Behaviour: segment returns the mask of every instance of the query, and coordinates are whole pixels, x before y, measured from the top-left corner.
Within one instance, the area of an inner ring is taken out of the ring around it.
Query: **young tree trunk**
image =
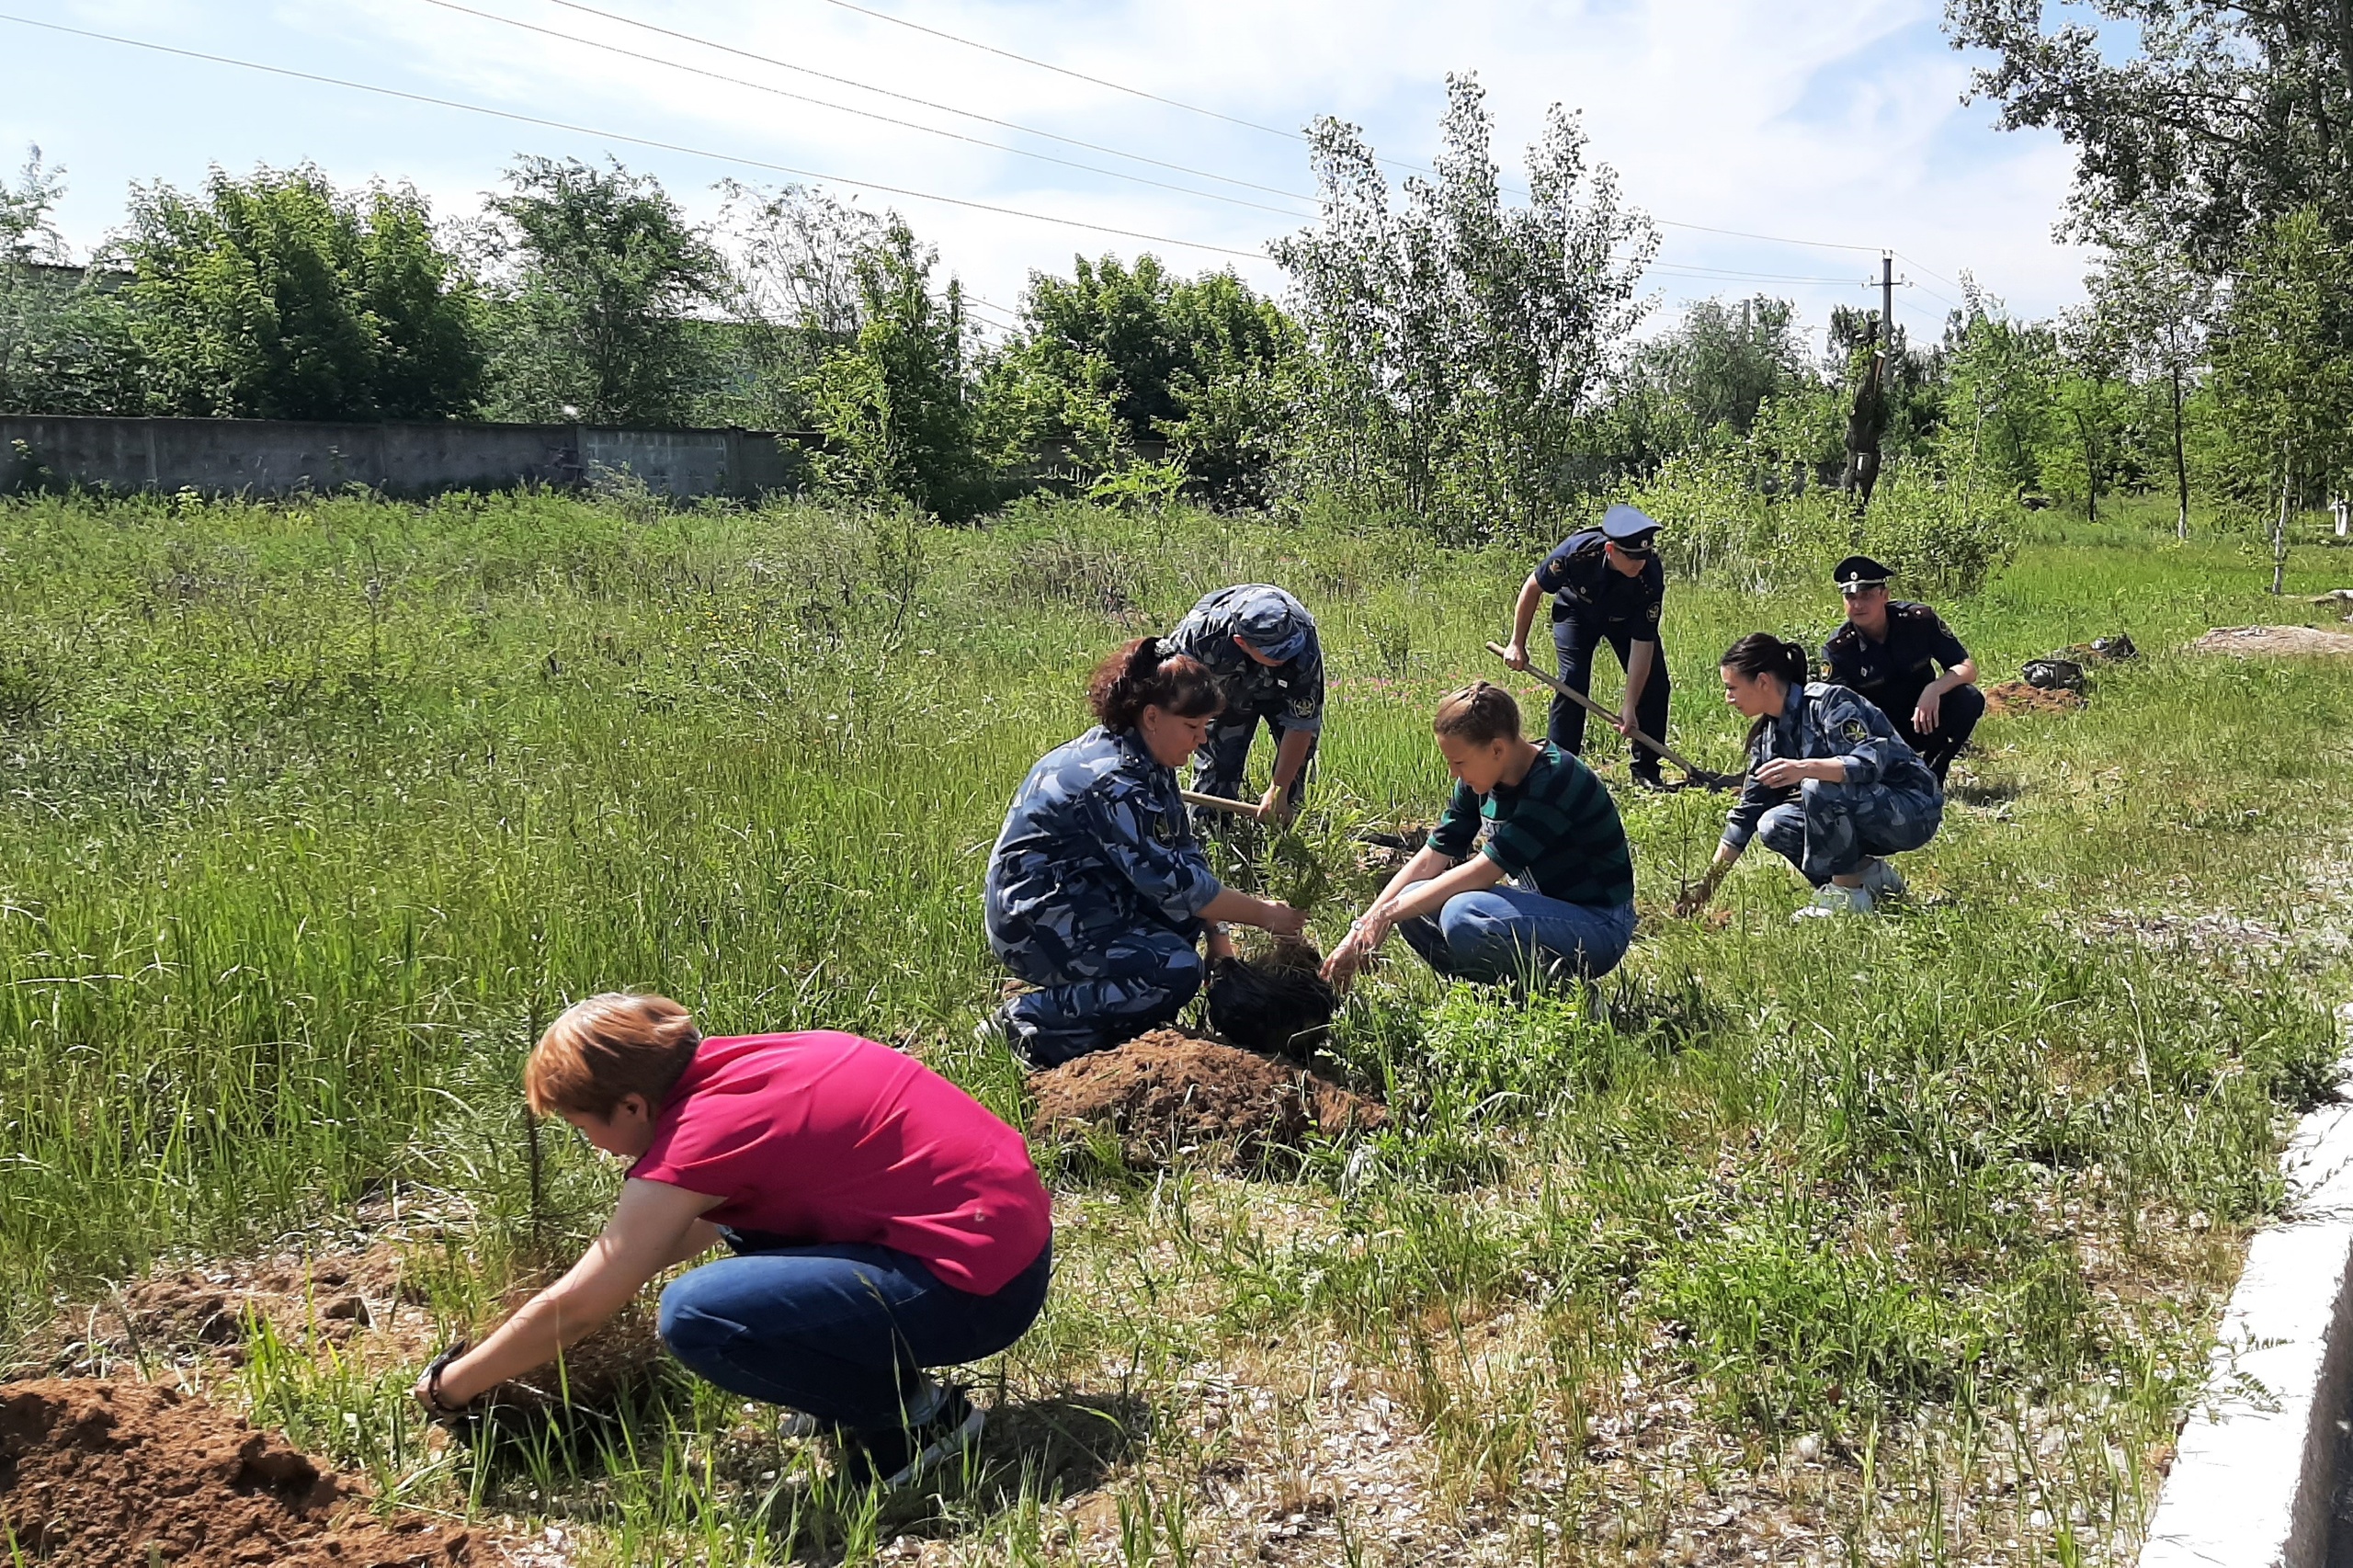
[[[2282,475],[2279,503],[2273,536],[2274,562],[2274,574],[2269,592],[2276,596],[2283,595],[2284,589],[2284,571],[2287,555],[2287,531],[2289,517],[2292,465],[2288,449],[2283,448],[2281,462]]]
[[[2093,423],[2079,412],[2075,417],[2086,459],[2087,523],[2096,525],[2097,520],[2097,499],[2099,489],[2099,471]]]
[[[2172,425],[2174,453],[2176,461],[2178,507],[2177,528],[2177,539],[2186,541],[2188,536],[2189,487],[2187,472],[2183,424],[2183,402],[2180,369],[2177,365],[2171,372]]]

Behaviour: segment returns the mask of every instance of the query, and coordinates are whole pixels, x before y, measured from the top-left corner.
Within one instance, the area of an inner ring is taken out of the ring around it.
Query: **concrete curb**
[[[2353,1057],[2340,1065],[2339,1100],[2304,1117],[2282,1157],[2290,1195],[2287,1218],[2252,1239],[2244,1271],[2221,1324],[2204,1399],[2185,1426],[2139,1562],[2142,1568],[2324,1568],[2328,1556],[2343,1439],[2338,1419],[2353,1402]],[[2340,1027],[2353,1036],[2353,1005],[2338,1009]]]

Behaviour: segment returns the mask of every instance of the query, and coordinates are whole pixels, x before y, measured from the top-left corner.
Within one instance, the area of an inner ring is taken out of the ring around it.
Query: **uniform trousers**
[[[1571,614],[1553,620],[1553,631],[1561,682],[1580,693],[1589,693],[1595,651],[1605,642],[1614,650],[1622,668],[1631,666],[1633,621],[1605,621],[1597,617]],[[1659,644],[1637,706],[1637,727],[1655,738],[1665,739],[1671,689],[1663,646]],[[1548,729],[1550,739],[1566,754],[1580,755],[1586,717],[1585,708],[1556,693],[1552,700]],[[1660,755],[1634,743],[1634,765],[1649,771],[1660,767]]]
[[[1819,887],[1837,876],[1858,872],[1866,858],[1915,849],[1929,842],[1940,824],[1943,803],[1940,792],[1807,778],[1801,783],[1799,801],[1772,807],[1759,818],[1756,837],[1796,866],[1810,883]]]
[[[1225,709],[1211,727],[1202,746],[1196,753],[1192,789],[1200,793],[1238,800],[1251,798],[1245,795],[1248,755],[1262,724],[1272,733],[1279,746],[1286,732],[1278,710],[1255,709],[1237,704]],[[1314,755],[1314,743],[1311,741],[1309,753],[1288,792],[1288,802],[1295,809],[1302,799]]]
[[[1016,997],[1006,1008],[1024,1055],[1040,1066],[1055,1065],[1120,1042],[1174,1020],[1200,987],[1205,971],[1191,934],[1167,926],[1153,926],[1076,942],[1059,962],[1032,945],[1000,953],[1002,960],[1017,976],[1039,988]]]
[[[1633,906],[1590,906],[1568,903],[1514,887],[1499,886],[1453,895],[1435,915],[1424,915],[1398,923],[1398,936],[1442,976],[1494,983],[1556,966],[1587,978],[1606,973],[1619,963],[1631,943],[1636,920]]]
[[[1968,741],[1986,710],[1984,695],[1975,685],[1964,684],[1948,690],[1940,699],[1938,727],[1923,734],[1913,728],[1912,710],[1886,714],[1897,733],[1916,752],[1942,784],[1953,759]]]
[[[847,1244],[803,1245],[762,1233],[722,1232],[737,1255],[692,1268],[662,1291],[656,1326],[665,1344],[691,1371],[736,1395],[789,1407],[853,1432],[882,1432],[907,1425],[910,1401],[924,1396],[923,1369],[972,1362],[1011,1346],[1043,1308],[1051,1272],[1051,1241],[1020,1274],[991,1296],[949,1287],[913,1256],[880,1245]]]

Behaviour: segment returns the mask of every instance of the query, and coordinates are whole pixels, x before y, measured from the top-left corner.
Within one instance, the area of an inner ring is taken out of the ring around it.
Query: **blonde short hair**
[[[608,1120],[620,1101],[631,1095],[642,1096],[650,1110],[658,1111],[694,1055],[702,1039],[686,1007],[663,995],[610,993],[585,998],[557,1017],[535,1045],[524,1069],[524,1088],[530,1108],[539,1115],[581,1114]]]

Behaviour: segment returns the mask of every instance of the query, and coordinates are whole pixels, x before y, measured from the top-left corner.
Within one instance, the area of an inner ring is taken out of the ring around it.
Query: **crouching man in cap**
[[[1226,704],[1197,755],[1193,788],[1200,793],[1244,800],[1248,754],[1262,724],[1273,732],[1279,742],[1268,788],[1258,803],[1262,817],[1288,819],[1298,808],[1324,720],[1324,669],[1315,621],[1301,602],[1278,586],[1246,584],[1214,591],[1202,598],[1162,643],[1166,653],[1197,659],[1217,676]]]
[[[1619,729],[1623,734],[1638,730],[1665,740],[1671,687],[1659,640],[1665,576],[1653,545],[1660,525],[1632,506],[1612,506],[1599,526],[1570,535],[1542,561],[1523,585],[1516,608],[1513,631],[1505,656],[1511,668],[1526,670],[1529,664],[1526,646],[1537,607],[1548,596],[1553,597],[1552,625],[1561,682],[1580,693],[1588,692],[1596,649],[1606,640],[1626,671]],[[1572,756],[1581,753],[1586,714],[1582,706],[1556,693],[1551,706],[1548,731],[1552,744]],[[1631,774],[1645,788],[1664,789],[1659,755],[1636,742],[1632,749]]]
[[[1856,554],[1840,562],[1833,573],[1844,599],[1847,622],[1823,645],[1826,679],[1859,693],[1881,709],[1900,736],[1926,762],[1942,786],[1954,757],[1969,739],[1986,709],[1974,660],[1934,609],[1921,603],[1892,600],[1887,589],[1890,569],[1870,558]]]

